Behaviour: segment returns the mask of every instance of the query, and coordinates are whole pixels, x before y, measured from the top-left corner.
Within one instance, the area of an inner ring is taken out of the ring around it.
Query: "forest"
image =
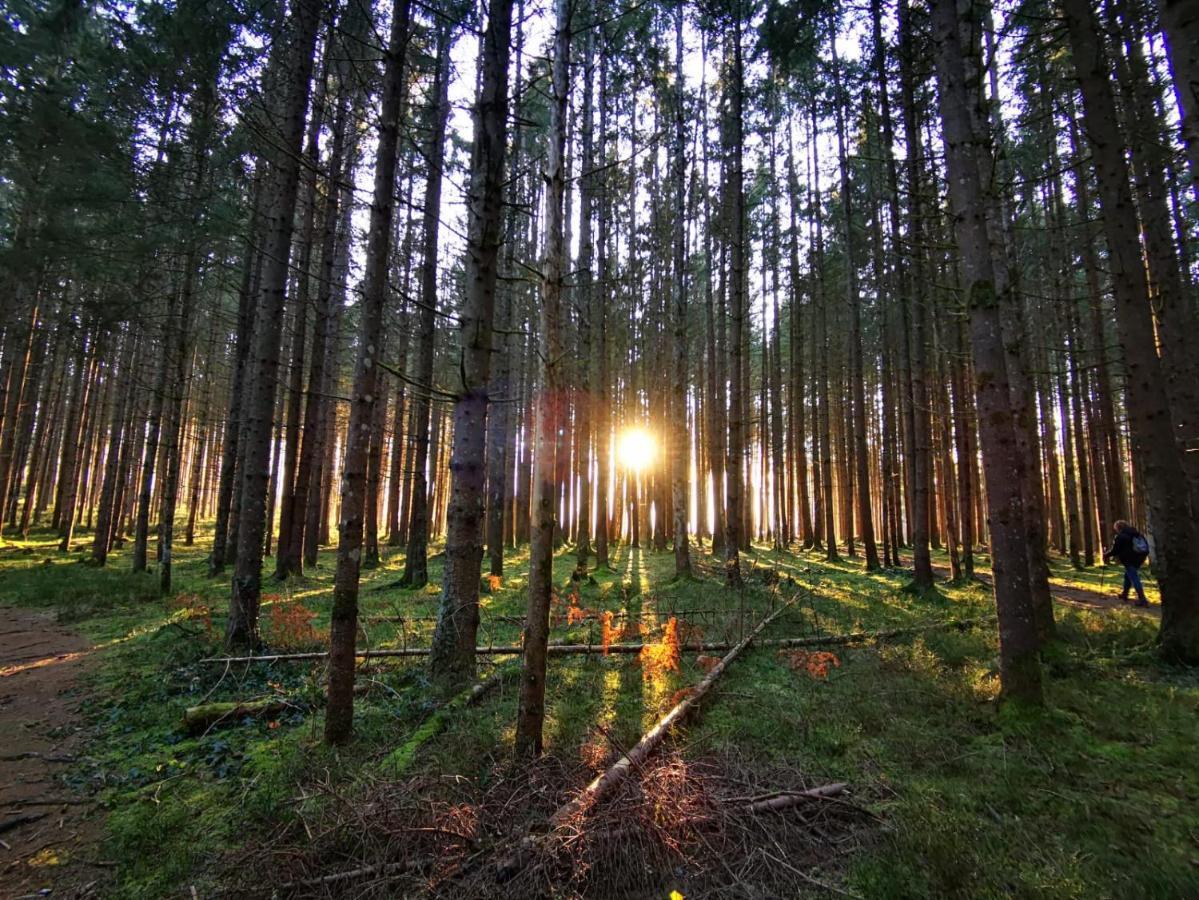
[[[399,897],[562,898],[1199,897],[1199,192],[1199,4],[1179,0],[8,0],[0,4],[0,898]]]

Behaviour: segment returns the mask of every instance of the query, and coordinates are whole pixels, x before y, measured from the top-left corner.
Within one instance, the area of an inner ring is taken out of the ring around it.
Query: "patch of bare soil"
[[[0,608],[0,899],[39,896],[78,898],[98,896],[107,870],[92,857],[101,831],[101,819],[88,801],[72,792],[62,778],[83,742],[83,722],[80,708],[85,699],[78,681],[91,662],[89,640],[55,622],[52,612]]]

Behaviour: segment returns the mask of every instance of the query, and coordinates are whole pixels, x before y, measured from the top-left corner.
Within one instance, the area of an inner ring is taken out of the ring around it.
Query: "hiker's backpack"
[[[1143,564],[1149,554],[1150,548],[1146,537],[1139,532],[1134,534],[1131,540],[1132,548],[1139,559],[1138,565]]]

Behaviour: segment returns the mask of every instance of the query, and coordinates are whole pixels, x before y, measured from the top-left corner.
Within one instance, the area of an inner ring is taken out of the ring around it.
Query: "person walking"
[[[1125,520],[1118,520],[1113,524],[1114,537],[1112,545],[1104,554],[1104,561],[1118,560],[1124,567],[1123,589],[1120,595],[1121,602],[1129,602],[1129,587],[1135,588],[1137,596],[1134,606],[1141,607],[1148,606],[1139,571],[1149,554],[1149,546],[1147,538]]]

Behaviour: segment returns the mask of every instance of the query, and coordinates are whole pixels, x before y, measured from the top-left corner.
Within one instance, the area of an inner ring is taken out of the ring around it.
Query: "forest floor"
[[[81,677],[90,667],[91,642],[73,630],[56,624],[51,612],[22,609],[6,609],[0,627],[0,842],[0,896],[17,896],[41,889],[53,872],[53,880],[77,896],[93,896],[105,872],[91,857],[102,831],[102,819],[91,814],[90,804],[58,779],[59,774],[80,761],[76,755],[84,746]]]
[[[184,548],[176,568],[178,593],[160,599],[155,575],[132,575],[123,550],[101,571],[85,564],[86,551],[59,555],[48,533],[0,549],[0,631],[4,631],[1,752],[71,758],[0,761],[0,786],[30,777],[14,800],[56,802],[46,817],[6,832],[0,898],[53,886],[55,896],[82,896],[85,887],[102,896],[557,896],[861,896],[1179,897],[1199,895],[1199,675],[1157,661],[1154,618],[1111,604],[1114,569],[1074,571],[1056,561],[1061,639],[1046,651],[1046,711],[998,708],[995,627],[943,630],[804,656],[762,647],[734,662],[698,715],[610,801],[511,878],[514,844],[643,734],[702,675],[708,661],[684,650],[676,671],[665,654],[551,657],[544,760],[519,767],[510,758],[517,692],[512,678],[472,705],[437,706],[420,660],[373,660],[360,669],[355,742],[334,752],[319,742],[324,675],[322,663],[212,664],[201,660],[219,655],[228,581],[205,578],[203,550]],[[614,547],[611,567],[573,583],[574,554],[563,550],[553,570],[559,596],[552,639],[602,645],[601,613],[613,612],[614,640],[664,641],[672,617],[680,640],[733,640],[782,601],[797,599],[763,637],[874,631],[986,616],[994,612],[986,585],[941,583],[931,595],[909,593],[904,571],[864,572],[859,558],[829,562],[816,552],[777,553],[761,546],[746,557],[747,589],[725,590],[715,560],[701,555],[695,580],[673,580],[673,554]],[[427,646],[438,598],[439,558],[433,557],[429,587],[399,589],[404,556],[397,552],[363,575],[363,644],[378,648]],[[318,569],[286,584],[269,583],[262,613],[265,637],[272,649],[316,649],[327,637],[333,554],[324,552]],[[518,643],[528,557],[522,549],[510,555],[504,579],[485,583],[480,644]],[[843,798],[752,817],[726,813],[730,801],[830,783],[849,785]],[[180,726],[183,709],[204,701],[279,700],[270,717],[237,719],[192,735]],[[514,669],[513,657],[484,657],[479,677]]]

